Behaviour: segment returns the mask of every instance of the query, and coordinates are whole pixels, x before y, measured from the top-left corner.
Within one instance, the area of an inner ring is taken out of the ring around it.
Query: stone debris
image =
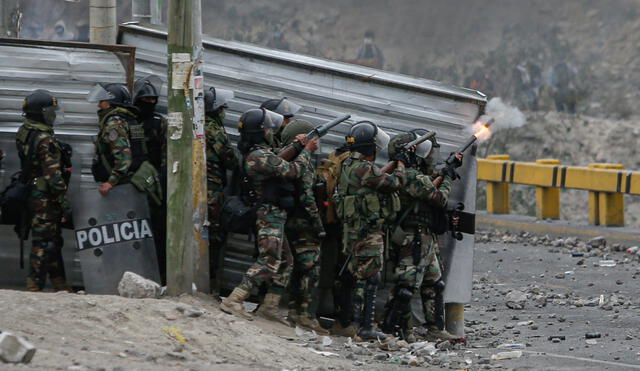
[[[506,295],[506,304],[508,308],[519,310],[524,309],[525,305],[527,301],[527,296],[524,292],[517,290],[513,290]]]
[[[132,272],[128,271],[124,273],[122,278],[118,285],[118,292],[121,296],[131,298],[159,298],[161,295],[161,288],[159,284],[151,280],[145,278]]]
[[[24,339],[9,332],[2,332],[0,335],[0,360],[6,363],[29,363],[32,359],[36,352],[36,348]]]
[[[192,306],[181,306],[183,305],[176,307],[176,310],[181,313],[188,317],[193,318],[202,317],[205,313],[205,311],[196,307]]]

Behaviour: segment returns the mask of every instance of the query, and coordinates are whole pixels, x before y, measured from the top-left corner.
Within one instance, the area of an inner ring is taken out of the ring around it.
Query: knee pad
[[[414,293],[412,288],[404,287],[402,287],[398,289],[398,290],[395,297],[397,298],[399,302],[406,303],[410,302],[411,299]]]
[[[375,292],[380,281],[380,274],[379,272],[374,275],[368,278],[366,282],[365,289],[366,291],[371,292]]]
[[[437,281],[436,281],[434,285],[433,285],[437,294],[442,293],[444,290],[446,285],[444,281],[441,279]]]

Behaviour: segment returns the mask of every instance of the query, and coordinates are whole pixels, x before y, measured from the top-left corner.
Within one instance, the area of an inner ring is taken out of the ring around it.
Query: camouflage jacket
[[[452,183],[451,177],[446,176],[440,187],[436,188],[432,182],[431,177],[414,168],[410,168],[406,170],[406,183],[399,193],[403,212],[408,209],[407,216],[403,222],[403,226],[409,225],[424,224],[428,224],[429,212],[430,208],[436,207],[441,208],[446,206]]]
[[[344,223],[352,225],[364,223],[375,229],[382,228],[384,221],[389,222],[395,218],[395,214],[400,208],[397,192],[405,185],[405,172],[404,168],[397,167],[392,175],[384,173],[373,163],[363,159],[363,155],[358,152],[351,152],[350,157],[343,162],[340,179],[336,188],[337,212],[339,217]]]
[[[249,154],[244,158],[244,171],[249,180],[251,186],[259,199],[263,194],[263,182],[269,179],[277,178],[293,180],[301,177],[304,171],[305,167],[309,164],[311,155],[309,151],[305,149],[291,162],[287,162],[276,155],[273,151],[271,147],[265,144],[255,145]]]
[[[204,129],[206,137],[206,152],[207,174],[207,181],[211,183],[222,185],[226,185],[226,170],[232,170],[236,167],[237,159],[233,148],[229,140],[222,121],[219,117],[214,117],[207,116]]]
[[[296,201],[296,208],[290,216],[287,222],[287,227],[299,230],[312,227],[317,230],[322,228],[322,222],[315,196],[314,189],[317,178],[313,165],[309,161],[304,168],[301,178],[295,182],[297,200]]]
[[[116,185],[127,182],[130,175],[130,168],[132,164],[132,155],[131,144],[129,136],[129,129],[126,115],[132,115],[128,110],[121,108],[115,108],[104,116],[99,123],[99,131],[96,146],[97,153],[105,156],[110,167],[110,174],[108,180],[112,185]]]
[[[53,127],[28,119],[24,119],[24,124],[20,127],[16,136],[16,142],[20,156],[27,161],[31,161],[31,172],[30,176],[36,189],[60,204],[65,204],[65,196],[67,189],[67,184],[64,179],[61,163],[61,150],[57,141],[54,136]],[[32,143],[36,146],[30,159],[26,158],[29,152],[29,147]],[[29,133],[33,132],[34,138],[29,139]]]

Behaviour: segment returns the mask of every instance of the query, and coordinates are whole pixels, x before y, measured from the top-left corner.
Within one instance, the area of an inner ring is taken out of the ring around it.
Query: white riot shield
[[[83,189],[75,208],[73,208],[76,240],[85,289],[89,294],[117,294],[117,286],[125,271],[130,271],[159,283],[160,277],[153,236],[147,199],[144,193],[140,192],[130,183],[113,187],[107,196],[101,196],[96,188]]]

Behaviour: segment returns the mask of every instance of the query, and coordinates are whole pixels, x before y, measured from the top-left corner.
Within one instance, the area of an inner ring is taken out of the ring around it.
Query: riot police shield
[[[150,219],[150,214],[145,194],[140,192],[131,183],[113,187],[107,196],[101,196],[96,188],[83,189],[74,211],[75,233],[84,284],[86,292],[92,294],[117,294],[117,286],[125,271],[130,271],[159,283],[160,277]]]

